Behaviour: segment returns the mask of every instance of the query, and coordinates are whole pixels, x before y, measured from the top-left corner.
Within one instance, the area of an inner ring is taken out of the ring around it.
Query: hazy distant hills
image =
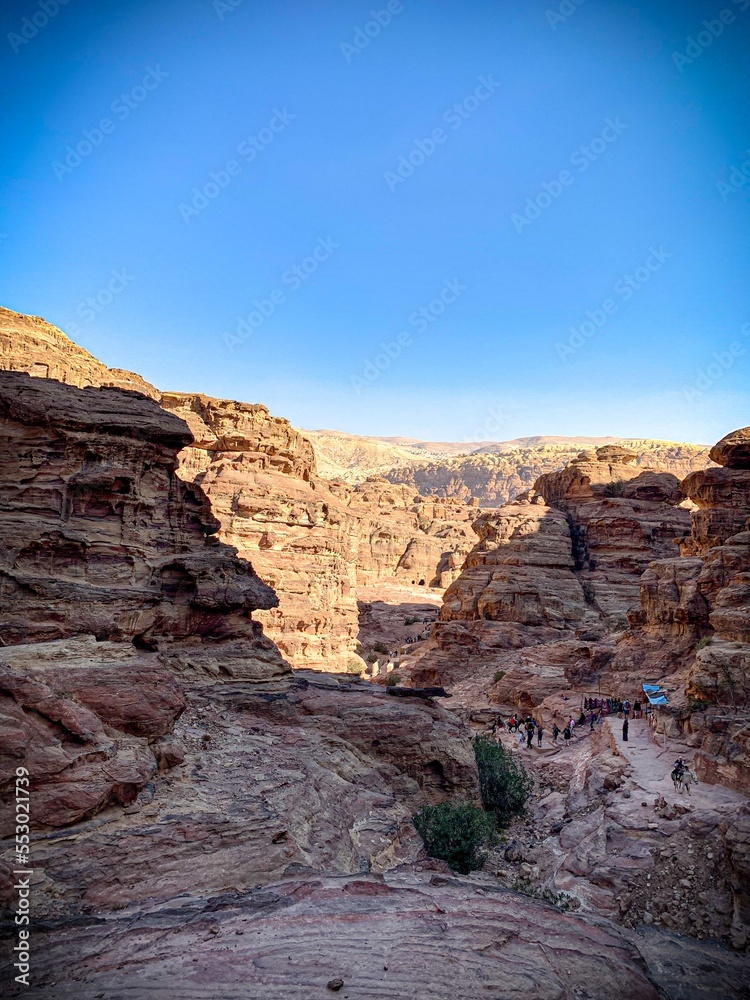
[[[392,482],[410,485],[419,493],[464,498],[477,497],[483,506],[499,505],[528,489],[541,474],[560,468],[584,450],[619,442],[638,455],[637,465],[673,472],[680,480],[692,471],[707,467],[710,463],[707,446],[694,444],[643,439],[623,439],[611,437],[588,437],[536,436],[500,442],[428,442],[407,438],[366,437],[331,430],[305,431],[315,449],[319,472],[327,478],[340,478],[353,483],[360,482],[372,475],[380,475]]]

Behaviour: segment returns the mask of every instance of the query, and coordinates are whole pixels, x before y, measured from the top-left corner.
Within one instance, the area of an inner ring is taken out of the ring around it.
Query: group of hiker
[[[513,715],[506,722],[499,714],[492,724],[491,729],[492,736],[497,739],[498,730],[517,734],[519,746],[525,745],[530,749],[536,736],[537,744],[541,748],[544,734],[543,724],[528,714],[525,719],[519,716]]]
[[[632,705],[628,699],[622,700],[610,698],[585,698],[583,709],[578,717],[571,715],[562,727],[554,721],[551,728],[551,739],[555,746],[561,738],[563,747],[578,736],[577,731],[588,724],[589,732],[593,732],[598,723],[602,723],[605,717],[616,714],[623,719],[623,741],[628,742],[629,718],[632,710],[634,718],[639,717],[641,712],[641,702],[635,701]],[[498,739],[498,733],[505,731],[517,735],[519,746],[526,745],[530,750],[535,738],[537,746],[541,748],[545,731],[542,721],[530,715],[513,714],[506,720],[499,714],[491,724],[491,734],[494,739]]]

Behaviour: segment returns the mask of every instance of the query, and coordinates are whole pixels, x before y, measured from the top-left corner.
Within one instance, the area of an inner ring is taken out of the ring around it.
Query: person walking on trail
[[[571,729],[567,725],[563,731],[563,737],[565,742],[564,745],[568,745],[571,738]]]
[[[628,737],[629,723],[627,715],[626,715],[623,722],[622,731],[622,738],[624,742],[628,742]]]
[[[543,747],[542,746],[542,742],[544,730],[542,725],[540,723],[537,728],[537,743],[539,748]]]
[[[555,722],[552,727],[552,734],[553,742],[556,743],[560,733],[560,729]]]
[[[596,720],[596,712],[592,711],[589,718],[590,732],[593,732]]]
[[[527,748],[531,750],[532,744],[532,740],[534,731],[534,727],[530,719],[526,724],[526,738]]]
[[[519,747],[523,746],[525,741],[525,737],[523,731],[519,729],[517,735],[517,736]]]

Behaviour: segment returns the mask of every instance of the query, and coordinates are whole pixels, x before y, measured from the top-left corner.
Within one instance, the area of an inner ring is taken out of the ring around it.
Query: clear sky
[[[97,4],[79,0],[9,0],[0,11],[3,137],[0,303],[46,317],[109,365],[133,369],[161,387],[261,402],[302,427],[333,427],[359,433],[457,440],[542,434],[642,436],[709,442],[750,421],[750,78],[750,0],[660,2],[421,0],[363,3],[340,0],[111,0]]]

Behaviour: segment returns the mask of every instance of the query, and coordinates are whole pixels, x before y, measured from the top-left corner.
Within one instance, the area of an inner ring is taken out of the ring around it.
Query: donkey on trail
[[[689,796],[691,785],[698,783],[698,778],[695,770],[686,766],[682,768],[675,767],[671,773],[675,792],[681,792],[686,791]]]

